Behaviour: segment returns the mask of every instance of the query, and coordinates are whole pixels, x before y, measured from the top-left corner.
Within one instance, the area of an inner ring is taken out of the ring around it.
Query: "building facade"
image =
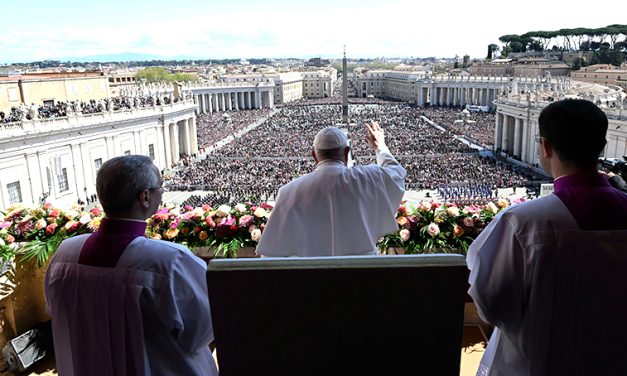
[[[35,204],[45,199],[64,205],[69,205],[95,194],[95,180],[98,169],[107,159],[126,154],[140,154],[150,156],[161,170],[178,163],[181,154],[191,155],[198,152],[195,111],[196,106],[190,96],[189,99],[167,105],[85,115],[73,114],[64,118],[48,119],[38,119],[16,123],[0,124],[0,207],[5,208],[18,203],[29,205]]]
[[[505,153],[530,165],[539,166],[537,143],[534,138],[539,134],[538,121],[541,110],[554,100],[560,99],[557,92],[535,93],[528,92],[520,95],[511,95],[499,97],[495,102],[497,107],[496,114],[495,141],[494,148],[496,152]],[[624,97],[619,88],[602,86],[592,87],[574,82],[569,90],[562,94],[562,98],[579,98],[589,100],[596,103],[604,103],[601,108],[607,115],[609,122],[607,137],[607,143],[603,153],[605,157],[622,159],[627,153],[627,112],[623,108],[622,102]],[[610,103],[609,108],[605,103]]]
[[[620,68],[607,64],[598,64],[585,67],[583,67],[579,70],[571,72],[571,77],[575,80],[585,82],[595,83],[607,85],[615,85],[621,87],[627,93],[627,67]]]
[[[12,76],[0,77],[0,110],[7,112],[10,108],[22,105],[53,105],[58,102],[98,100],[111,97],[108,78],[101,72],[72,72],[70,73],[34,73]]]

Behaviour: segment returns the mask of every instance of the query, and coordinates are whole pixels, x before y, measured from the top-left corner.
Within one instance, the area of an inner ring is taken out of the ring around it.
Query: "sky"
[[[348,57],[434,57],[442,58],[469,55],[473,58],[486,57],[488,43],[499,44],[498,37],[507,34],[522,34],[528,31],[583,27],[594,28],[627,23],[627,0],[611,0],[592,10],[570,0],[478,1],[358,0],[310,0],[306,2],[291,0],[157,0],[144,1],[130,0],[14,0],[3,2],[3,15],[0,30],[0,63],[29,62],[39,60],[130,53],[167,57],[185,57],[202,59],[311,57],[340,58],[345,44]]]

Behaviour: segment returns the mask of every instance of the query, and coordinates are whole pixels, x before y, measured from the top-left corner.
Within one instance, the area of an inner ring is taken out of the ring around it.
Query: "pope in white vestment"
[[[314,141],[314,157],[318,162],[315,171],[292,181],[279,190],[276,202],[256,251],[264,256],[324,256],[377,254],[376,243],[380,237],[398,230],[395,215],[404,193],[405,170],[391,154],[384,142],[382,130],[374,122],[369,133],[376,154],[377,165],[346,167],[348,153],[347,138],[338,128],[330,127],[321,130]],[[340,158],[324,158],[325,150],[339,150]],[[373,133],[379,136],[378,143],[374,141]]]

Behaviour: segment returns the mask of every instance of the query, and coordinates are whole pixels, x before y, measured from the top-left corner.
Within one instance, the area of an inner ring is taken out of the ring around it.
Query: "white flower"
[[[89,223],[90,221],[91,223],[91,217],[89,213],[85,213],[80,217],[79,222],[84,225]]]
[[[254,229],[251,233],[251,238],[253,241],[258,242],[261,237],[261,230],[259,229]]]
[[[244,213],[246,210],[246,205],[239,203],[235,205],[235,210],[239,212],[240,213]]]
[[[455,206],[452,206],[447,208],[447,212],[450,216],[457,217],[461,214],[460,213],[459,208]]]
[[[64,217],[69,220],[71,220],[77,217],[79,214],[76,210],[70,209],[64,212]]]
[[[422,201],[419,207],[419,208],[424,211],[430,211],[432,209],[432,205],[431,202],[427,201]]]
[[[259,218],[262,218],[267,216],[267,211],[263,208],[259,207],[254,211],[254,215]]]
[[[496,205],[492,202],[490,202],[486,205],[486,209],[493,213],[493,214],[497,214],[498,213],[498,209]]]
[[[216,212],[216,215],[220,217],[225,217],[229,215],[231,211],[231,207],[228,205],[223,205],[219,206]]]

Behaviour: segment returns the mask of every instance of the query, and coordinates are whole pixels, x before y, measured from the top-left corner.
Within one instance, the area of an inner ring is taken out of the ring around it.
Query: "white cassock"
[[[395,216],[404,192],[405,169],[399,164],[386,148],[376,152],[377,164],[347,168],[340,160],[325,160],[318,164],[313,172],[292,181],[279,190],[276,202],[257,248],[257,252],[264,256],[321,256],[377,254],[376,243],[380,237],[399,230]]]
[[[568,367],[579,368],[578,362],[593,362],[597,368],[592,374],[604,375],[615,374],[603,357],[619,361],[627,356],[627,230],[583,231],[561,199],[554,194],[511,207],[499,214],[472,244],[468,251],[467,262],[471,271],[469,279],[471,295],[483,320],[496,326],[476,375],[486,376],[551,375],[576,374],[564,370]]]
[[[62,375],[123,375],[218,375],[208,344],[214,339],[208,300],[206,278],[206,263],[192,254],[186,247],[177,244],[140,237],[133,240],[125,250],[115,267],[99,267],[77,264],[85,240],[91,235],[81,235],[64,241],[52,259],[46,275],[46,292],[47,310],[51,314],[58,373]]]

